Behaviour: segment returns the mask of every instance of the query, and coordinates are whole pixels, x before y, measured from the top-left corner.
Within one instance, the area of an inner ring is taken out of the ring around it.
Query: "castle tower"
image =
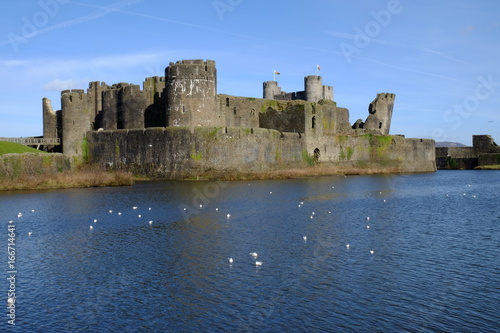
[[[43,138],[57,138],[57,117],[56,112],[52,110],[51,100],[47,98],[42,98],[43,118]]]
[[[310,102],[317,102],[322,99],[323,99],[323,92],[322,77],[317,75],[309,75],[311,76],[306,76],[304,80],[305,92],[305,99]]]
[[[379,93],[375,99],[370,103],[369,108],[369,115],[366,120],[364,126],[363,126],[368,132],[380,135],[388,135],[390,130],[395,97],[395,94],[387,93]]]
[[[217,106],[217,82],[215,61],[211,60],[184,60],[174,63],[170,63],[165,71],[166,81],[167,103],[167,114],[168,126],[186,126],[190,127],[203,126],[222,126],[222,118]]]
[[[62,126],[62,135],[63,153],[69,155],[77,155],[81,156],[83,152],[83,145],[86,132],[92,130],[92,126],[94,118],[93,109],[88,104],[87,94],[82,89],[75,89],[71,90],[61,91]]]
[[[278,85],[278,81],[267,81],[263,83],[263,98],[266,99],[275,99],[275,95],[276,96],[281,94],[281,89]]]

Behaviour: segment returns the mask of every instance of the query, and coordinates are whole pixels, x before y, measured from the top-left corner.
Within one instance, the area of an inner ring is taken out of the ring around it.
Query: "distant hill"
[[[437,147],[469,147],[461,143],[455,142],[444,141],[442,142],[436,142],[435,145]]]
[[[43,153],[45,152],[26,146],[21,144],[8,142],[4,141],[0,141],[0,155],[12,153],[24,153],[28,152],[35,153]]]

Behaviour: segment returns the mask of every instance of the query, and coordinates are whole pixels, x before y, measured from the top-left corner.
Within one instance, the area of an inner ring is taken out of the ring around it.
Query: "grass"
[[[124,172],[109,172],[97,169],[96,167],[85,166],[77,169],[78,170],[64,172],[55,174],[46,174],[23,176],[12,179],[2,179],[0,183],[0,190],[23,190],[46,189],[75,188],[90,187],[121,186],[133,185],[134,181],[132,174]]]
[[[0,141],[0,155],[14,153],[46,153],[44,152],[21,144],[3,141]]]
[[[190,180],[254,180],[283,179],[292,179],[312,177],[322,176],[343,175],[360,175],[383,174],[398,173],[402,171],[396,168],[359,167],[328,165],[324,164],[306,168],[294,168],[258,172],[247,173],[226,171],[217,173],[206,174],[200,177],[191,177]]]
[[[487,165],[483,166],[479,166],[474,169],[478,170],[500,170],[500,165]]]

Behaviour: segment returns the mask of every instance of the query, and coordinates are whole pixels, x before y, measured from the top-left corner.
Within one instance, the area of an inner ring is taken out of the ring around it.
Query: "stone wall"
[[[8,154],[0,155],[0,179],[4,178],[7,179],[14,179],[22,177],[37,175],[46,175],[49,177],[53,174],[60,172],[71,170],[71,164],[72,158],[62,154],[51,154],[29,153],[24,153],[22,154]]]
[[[435,170],[434,140],[406,139],[396,136],[380,136],[366,135],[358,137],[346,136],[335,136],[317,143],[309,142],[300,133],[281,133],[275,130],[256,128],[215,127],[207,128],[168,127],[137,130],[97,131],[88,132],[89,161],[108,169],[126,171],[155,178],[163,178],[174,179],[225,174],[244,174],[275,170],[286,170],[292,168],[305,168],[318,162],[325,165],[367,168],[380,172],[431,172]],[[316,149],[320,150],[318,155]]]
[[[317,156],[320,162],[327,162],[337,164],[343,166],[350,166],[360,168],[378,168],[393,172],[431,172],[436,171],[436,161],[435,157],[434,140],[426,139],[407,139],[403,137],[390,135],[382,136],[369,134],[358,136],[339,135],[331,136],[327,139],[306,137],[306,149],[309,154]]]
[[[305,166],[302,155],[304,142],[300,135],[288,133],[282,134],[277,131],[257,128],[207,127],[194,128],[180,127],[152,128],[138,130],[96,131],[89,132],[87,136],[90,162],[108,169],[129,171],[135,174],[144,175],[155,178],[175,179],[216,174],[224,172],[245,173],[274,170],[281,168],[290,167]]]

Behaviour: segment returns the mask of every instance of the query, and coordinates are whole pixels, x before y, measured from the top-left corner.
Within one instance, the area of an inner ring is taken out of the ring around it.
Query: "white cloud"
[[[76,87],[80,87],[85,86],[89,83],[85,80],[79,80],[69,79],[67,80],[55,79],[44,85],[43,89],[47,91],[57,91],[57,92],[68,89],[73,89]]]

